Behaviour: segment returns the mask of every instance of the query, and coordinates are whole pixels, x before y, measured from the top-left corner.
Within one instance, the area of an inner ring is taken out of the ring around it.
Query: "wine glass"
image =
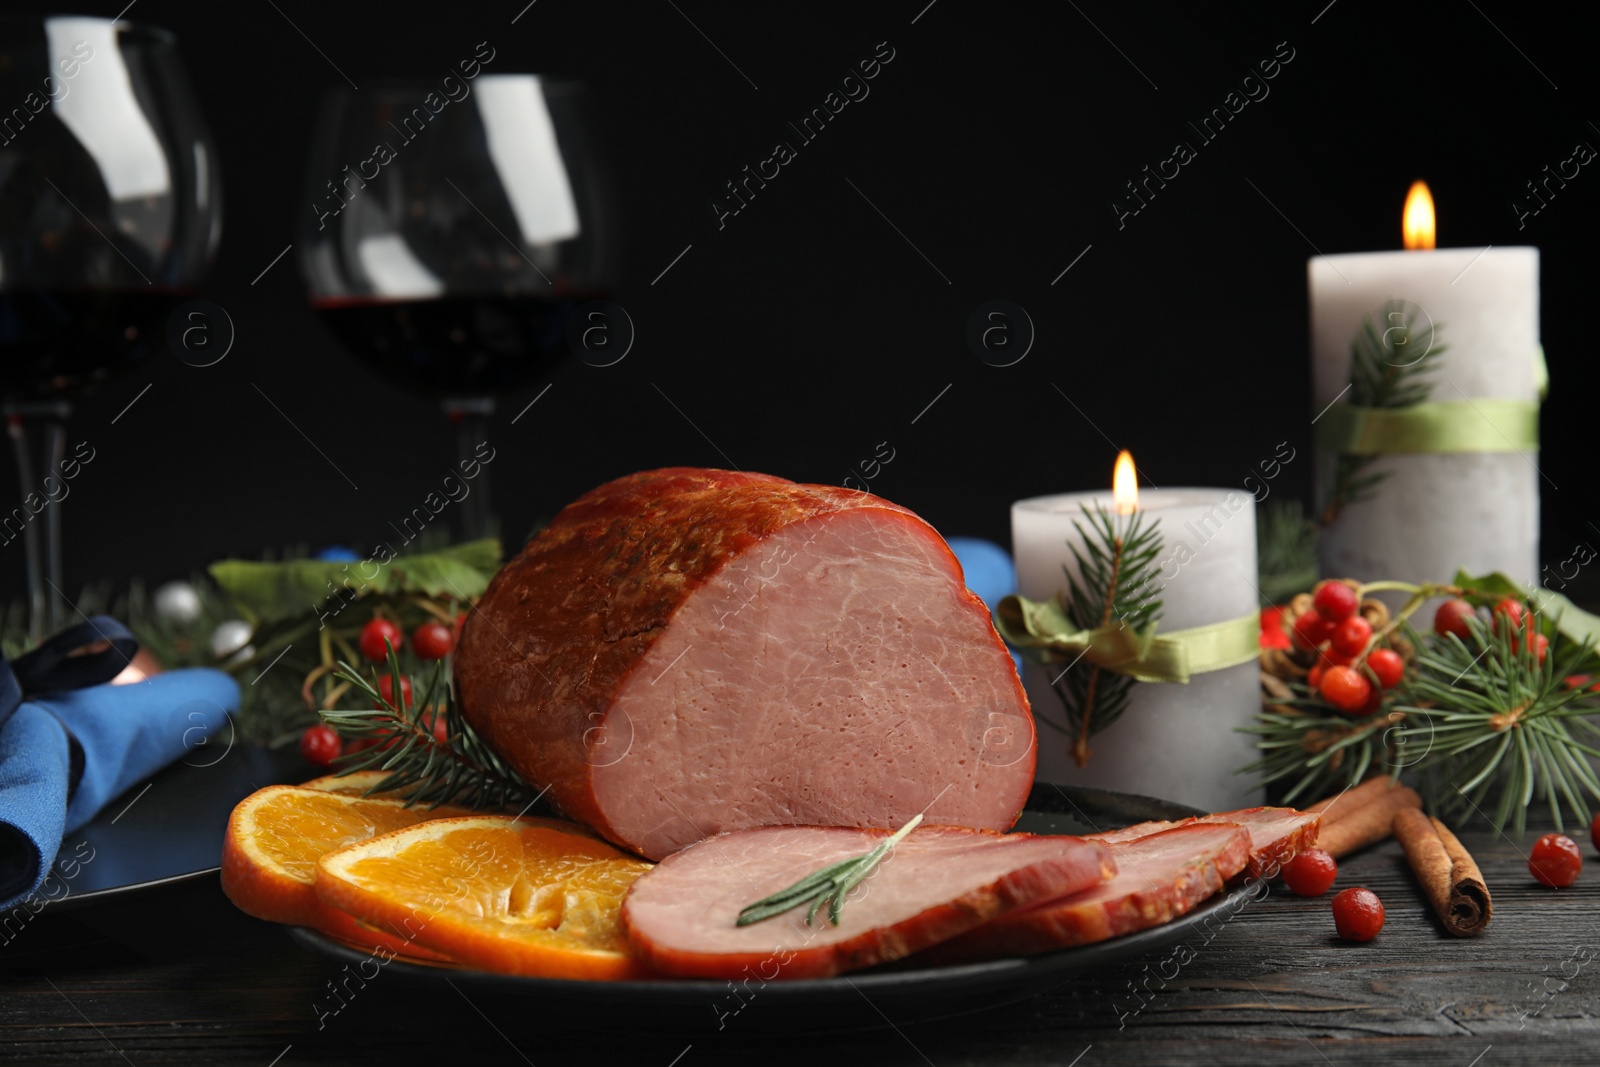
[[[63,623],[61,510],[73,479],[93,452],[93,441],[65,453],[69,398],[113,373],[143,364],[164,348],[168,318],[206,268],[220,238],[220,185],[215,151],[182,68],[174,36],[158,28],[118,20],[77,17],[0,18],[0,157],[0,402],[18,466],[22,505],[0,517],[0,542],[24,541],[32,634],[35,638]]]
[[[495,397],[523,387],[568,350],[567,328],[576,308],[609,295],[618,268],[615,233],[605,181],[593,142],[589,95],[581,83],[530,74],[480,73],[475,76],[366,82],[358,92],[342,87],[330,91],[322,105],[308,172],[309,209],[303,211],[298,247],[313,306],[332,333],[369,366],[414,392],[437,398],[457,428],[461,470],[478,472],[473,491],[462,500],[462,532],[471,539],[492,531],[486,468],[478,463]]]

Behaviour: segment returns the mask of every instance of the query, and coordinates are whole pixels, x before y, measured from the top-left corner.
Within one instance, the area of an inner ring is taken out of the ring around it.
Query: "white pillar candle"
[[[1111,726],[1091,736],[1089,765],[1080,769],[1070,753],[1074,738],[1041,722],[1038,728],[1038,781],[1091,786],[1157,797],[1217,811],[1260,803],[1260,793],[1249,776],[1234,773],[1256,758],[1253,735],[1239,733],[1260,707],[1259,666],[1253,662],[1193,676],[1187,683],[1134,682],[1127,708]],[[1247,493],[1222,489],[1175,488],[1139,491],[1139,508],[1147,521],[1157,520],[1164,545],[1158,559],[1161,609],[1158,634],[1254,615],[1258,606],[1254,499]],[[1013,543],[1020,595],[1036,601],[1050,600],[1066,589],[1064,572],[1079,576],[1071,548],[1085,543],[1073,520],[1090,530],[1080,506],[1100,506],[1116,516],[1111,492],[1089,492],[1032,498],[1012,506]],[[1064,666],[1026,664],[1023,677],[1036,719],[1064,725],[1062,701],[1050,684]]]
[[[1496,398],[1535,402],[1538,394],[1539,258],[1535,247],[1382,252],[1313,257],[1309,261],[1314,414],[1338,400],[1350,382],[1351,343],[1364,322],[1374,318],[1388,301],[1404,299],[1427,313],[1417,326],[1424,334],[1431,319],[1446,350],[1433,361],[1431,402],[1452,402]],[[1368,580],[1449,581],[1459,566],[1477,574],[1498,570],[1526,584],[1538,584],[1539,480],[1537,450],[1512,451],[1508,443],[1504,452],[1384,455],[1366,470],[1387,475],[1367,500],[1346,506],[1319,539],[1323,575]],[[1336,456],[1318,454],[1318,510],[1320,514],[1330,495]]]

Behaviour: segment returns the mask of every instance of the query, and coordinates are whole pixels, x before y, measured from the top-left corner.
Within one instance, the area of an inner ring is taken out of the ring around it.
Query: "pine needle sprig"
[[[1352,343],[1348,404],[1359,408],[1404,408],[1425,402],[1430,397],[1433,384],[1429,376],[1438,368],[1438,358],[1448,347],[1437,340],[1443,324],[1432,324],[1431,329],[1419,332],[1415,317],[1404,301],[1392,300],[1382,305],[1372,318],[1364,321]],[[1318,520],[1322,528],[1330,525],[1347,505],[1369,499],[1387,474],[1369,470],[1381,456],[1342,454],[1337,457],[1332,493]]]
[[[1600,739],[1600,732],[1587,717],[1596,712],[1582,688],[1565,686],[1566,677],[1593,651],[1591,643],[1566,643],[1540,663],[1529,640],[1513,644],[1511,626],[1496,631],[1472,616],[1470,641],[1451,635],[1418,642],[1419,653],[1401,707],[1412,721],[1401,733],[1408,741],[1427,748],[1424,782],[1432,805],[1445,814],[1470,808],[1489,815],[1484,806],[1494,792],[1492,820],[1498,829],[1512,823],[1520,834],[1525,828],[1527,807],[1540,796],[1559,829],[1567,812],[1585,824],[1591,819],[1590,798],[1600,802],[1600,780],[1586,757],[1600,756],[1600,749],[1578,738]]]
[[[440,661],[419,700],[405,701],[399,659],[391,645],[386,663],[394,702],[385,701],[374,684],[343,660],[339,660],[337,676],[352,687],[356,698],[371,703],[367,708],[321,710],[321,718],[344,738],[372,740],[373,746],[341,758],[340,775],[363,770],[384,770],[388,775],[367,792],[399,791],[406,796],[407,805],[426,804],[432,809],[449,802],[475,808],[501,809],[531,805],[541,794],[512,769],[462,716]],[[436,715],[445,717],[446,739],[441,740],[433,730]]]
[[[1163,547],[1158,521],[1137,510],[1127,517],[1114,516],[1098,504],[1092,509],[1082,505],[1083,521],[1073,520],[1083,547],[1069,543],[1079,574],[1063,566],[1067,587],[1061,602],[1067,615],[1079,629],[1094,629],[1119,620],[1134,632],[1143,633],[1158,621],[1161,609],[1159,573],[1156,563]],[[1134,679],[1086,662],[1073,663],[1051,683],[1063,702],[1067,732],[1075,738],[1071,752],[1080,767],[1089,761],[1088,737],[1114,723],[1126,708]]]
[[[1287,711],[1258,713],[1256,724],[1239,730],[1257,735],[1261,759],[1240,771],[1256,775],[1263,785],[1300,775],[1280,800],[1284,805],[1332,794],[1361,781],[1372,767],[1378,766],[1394,776],[1406,763],[1401,754],[1399,737],[1404,716],[1391,712],[1360,720],[1329,714],[1327,705],[1306,697],[1277,702]]]

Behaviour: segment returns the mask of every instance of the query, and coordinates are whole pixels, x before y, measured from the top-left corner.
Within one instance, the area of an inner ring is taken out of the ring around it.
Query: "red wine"
[[[190,295],[185,290],[142,288],[111,290],[77,289],[66,290],[0,289],[0,392],[8,399],[44,398],[74,391],[112,373],[139,364],[164,350],[168,316]]]
[[[390,300],[367,298],[313,298],[313,305],[336,337],[371,366],[405,386],[429,396],[466,397],[505,393],[526,385],[567,350],[565,328],[578,298],[557,300],[528,297],[448,296],[434,299]]]

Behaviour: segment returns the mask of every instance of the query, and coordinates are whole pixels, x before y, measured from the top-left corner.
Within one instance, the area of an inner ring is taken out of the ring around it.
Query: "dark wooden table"
[[[1466,941],[1445,936],[1420,896],[1395,842],[1345,860],[1339,885],[1364,884],[1378,892],[1388,907],[1387,927],[1374,942],[1357,945],[1335,938],[1327,899],[1299,899],[1278,891],[1248,907],[1180,967],[1172,949],[1067,982],[1009,1007],[937,1021],[832,1034],[773,1029],[757,1001],[719,1031],[699,1018],[641,1030],[625,1017],[580,1022],[533,999],[378,977],[320,1027],[314,1006],[337,965],[294,944],[284,930],[237,913],[210,878],[74,911],[44,911],[0,948],[0,1062],[24,1064],[323,1064],[472,1063],[704,1065],[713,1063],[988,1064],[1437,1064],[1451,1067],[1600,1062],[1600,861],[1583,835],[1590,866],[1576,887],[1552,892],[1530,880],[1523,854],[1535,836],[1515,841],[1483,829],[1462,834],[1485,871],[1495,897],[1495,918],[1483,937]]]

